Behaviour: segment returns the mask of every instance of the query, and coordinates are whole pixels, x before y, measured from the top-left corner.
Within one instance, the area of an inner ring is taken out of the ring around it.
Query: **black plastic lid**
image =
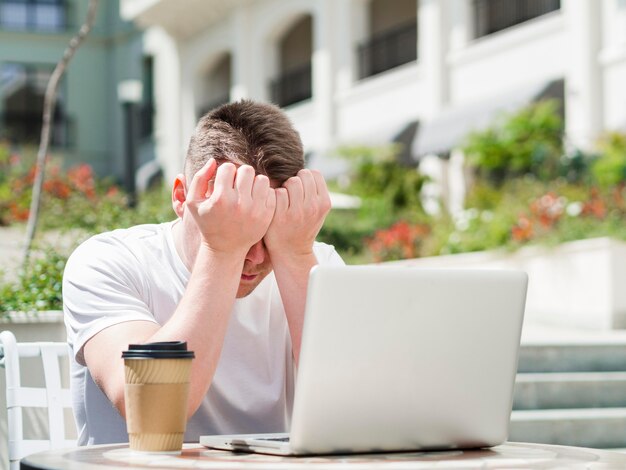
[[[187,351],[187,343],[183,341],[169,341],[167,342],[160,342],[141,344],[129,344],[128,350],[122,352],[122,358],[135,359],[150,359],[157,358],[161,359],[166,358],[181,359],[194,358],[195,356],[193,351]]]

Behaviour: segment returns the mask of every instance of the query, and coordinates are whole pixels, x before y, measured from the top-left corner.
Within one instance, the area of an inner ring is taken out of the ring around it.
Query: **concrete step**
[[[513,409],[521,410],[565,409],[578,408],[626,408],[626,372],[568,372],[566,373],[518,373],[516,380]]]
[[[598,448],[626,448],[626,408],[593,408],[591,409],[529,410],[512,411],[509,441],[543,443]]]
[[[518,372],[523,373],[552,372],[584,372],[617,371],[626,372],[626,340],[608,342],[554,343],[531,343],[523,344],[520,350]]]

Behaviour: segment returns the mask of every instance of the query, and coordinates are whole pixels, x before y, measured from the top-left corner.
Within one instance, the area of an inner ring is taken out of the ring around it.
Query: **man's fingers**
[[[275,203],[275,213],[283,213],[287,211],[289,207],[289,197],[288,190],[283,187],[274,189],[276,202]]]
[[[310,170],[305,169],[298,171],[298,176],[302,182],[303,190],[303,200],[305,204],[309,204],[314,201],[317,196],[316,182]]]
[[[255,177],[255,171],[251,166],[247,165],[242,165],[236,170],[235,185],[241,197],[252,198],[252,190]]]
[[[214,183],[215,191],[221,192],[225,190],[233,189],[237,169],[233,163],[227,162],[220,165],[217,169],[215,177],[215,185]]]
[[[276,191],[272,188],[268,188],[268,192],[266,198],[266,208],[272,213],[272,217],[274,213],[275,213],[277,204],[277,198]]]
[[[202,200],[206,198],[206,195],[209,188],[209,181],[213,179],[217,170],[217,163],[215,159],[211,157],[205,164],[193,177],[189,188],[188,195],[194,200]]]
[[[260,199],[258,200],[263,200],[267,198],[268,193],[270,189],[270,182],[268,177],[264,175],[258,175],[253,179],[252,194],[252,198],[255,200]]]
[[[316,187],[317,194],[320,195],[326,195],[328,194],[328,190],[327,185],[325,179],[319,170],[311,170],[311,173],[314,179]]]
[[[303,183],[301,179],[296,176],[288,179],[283,185],[284,188],[286,188],[289,196],[289,205],[291,206],[295,204],[302,203],[304,199],[304,192]]]
[[[315,181],[317,192],[317,198],[323,211],[329,212],[331,208],[331,203],[330,196],[325,179],[320,172],[316,170],[311,171],[313,177]]]

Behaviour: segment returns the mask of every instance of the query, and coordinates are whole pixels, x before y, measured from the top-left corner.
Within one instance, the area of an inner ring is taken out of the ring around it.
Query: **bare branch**
[[[44,97],[43,120],[39,149],[37,155],[35,178],[34,182],[25,243],[22,260],[22,264],[25,268],[28,261],[39,217],[39,210],[47,155],[49,146],[50,132],[53,121],[53,112],[56,102],[58,86],[66,68],[76,52],[93,27],[99,0],[90,0],[85,21],[78,32],[70,41],[61,59],[57,64],[49,80]]]

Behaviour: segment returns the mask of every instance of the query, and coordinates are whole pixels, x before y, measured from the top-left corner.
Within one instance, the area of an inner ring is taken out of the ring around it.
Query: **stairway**
[[[609,449],[626,448],[626,336],[625,332],[603,333],[580,333],[563,337],[557,334],[554,340],[547,339],[523,341],[520,354],[509,437],[509,441],[547,443]]]

